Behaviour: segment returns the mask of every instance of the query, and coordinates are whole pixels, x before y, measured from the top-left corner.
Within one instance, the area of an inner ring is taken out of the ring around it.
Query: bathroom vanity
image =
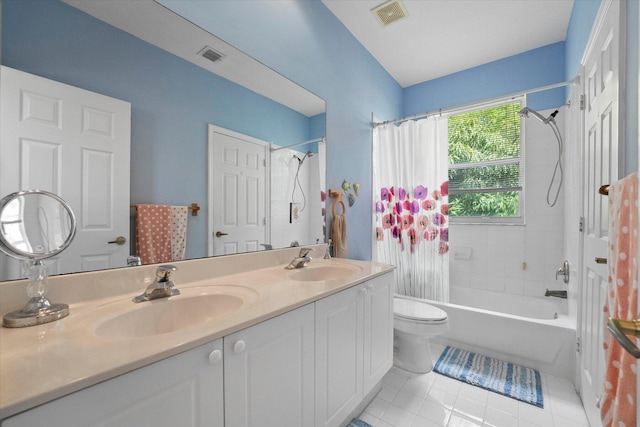
[[[35,425],[130,426],[150,425],[247,426],[343,426],[376,394],[381,379],[393,364],[393,267],[370,262],[314,259],[306,268],[285,271],[284,266],[297,255],[299,248],[287,249],[180,262],[173,278],[182,295],[136,304],[130,301],[154,275],[155,266],[51,277],[51,290],[57,301],[65,301],[71,307],[69,316],[56,322],[32,327],[0,330],[0,413],[3,427]],[[21,305],[18,299],[20,281],[0,284],[1,310]],[[213,304],[217,313],[207,316],[201,304]],[[323,253],[324,245],[318,245],[314,254]]]

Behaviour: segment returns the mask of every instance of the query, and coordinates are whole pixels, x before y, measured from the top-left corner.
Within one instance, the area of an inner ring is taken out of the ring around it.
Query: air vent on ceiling
[[[392,0],[384,3],[378,6],[371,10],[371,11],[376,17],[379,22],[384,26],[386,26],[392,23],[407,17],[408,15],[406,9],[400,0]]]
[[[225,56],[225,55],[219,52],[208,46],[205,46],[198,54],[209,60],[213,62],[216,62],[222,60]]]

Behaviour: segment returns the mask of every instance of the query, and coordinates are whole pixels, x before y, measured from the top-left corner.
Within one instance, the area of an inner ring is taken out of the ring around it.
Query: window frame
[[[449,221],[451,224],[482,225],[525,225],[525,192],[526,188],[525,161],[525,122],[524,118],[520,117],[520,157],[496,160],[477,162],[460,163],[453,165],[448,163],[448,170],[455,169],[462,169],[471,166],[488,166],[506,164],[515,164],[519,163],[520,185],[519,189],[507,188],[456,190],[449,189],[449,199],[451,194],[480,193],[495,193],[507,191],[519,191],[519,215],[511,217],[485,216],[457,216],[449,215]],[[476,111],[512,104],[520,103],[520,108],[526,107],[526,95],[516,97],[511,97],[493,101],[474,104],[463,109],[458,109],[449,113],[447,118]]]

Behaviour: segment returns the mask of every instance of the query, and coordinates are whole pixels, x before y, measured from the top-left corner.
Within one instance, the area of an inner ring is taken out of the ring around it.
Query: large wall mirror
[[[38,132],[29,137],[10,135],[3,115],[0,171],[13,170],[11,177],[0,176],[0,197],[19,190],[40,189],[62,196],[70,203],[78,218],[77,251],[82,254],[84,244],[98,243],[99,248],[70,260],[63,254],[52,261],[51,272],[58,274],[126,266],[135,238],[137,205],[199,206],[198,216],[188,215],[184,259],[294,245],[311,244],[324,241],[323,193],[325,178],[325,101],[152,0],[2,0],[2,54],[3,112],[8,102],[19,105],[16,122],[26,122],[24,104],[33,108],[32,121]],[[86,118],[91,118],[97,127],[91,138],[108,140],[122,122],[107,106],[86,107],[82,101],[66,101],[63,96],[43,95],[37,90],[5,90],[5,81],[15,72],[31,75],[122,102],[130,117],[130,146],[121,158],[112,153],[108,145],[89,150],[82,148],[73,156],[57,141],[48,137],[65,129],[62,121],[70,116],[65,107],[75,103],[81,106],[78,129],[87,131]],[[266,171],[265,185],[252,185],[224,179],[220,185],[210,176],[217,170],[211,155],[217,134],[224,134],[226,147],[232,147],[236,138],[257,144],[263,152],[253,163]],[[213,229],[212,219],[214,211],[226,219],[243,214],[243,210],[251,210],[252,225],[265,227],[265,233],[243,248],[224,241],[230,229]],[[263,210],[229,202],[239,185],[261,200]],[[0,259],[0,281],[25,277],[21,269],[5,257]],[[102,170],[110,179],[86,179],[90,172]],[[124,228],[115,227],[115,217],[125,218]],[[80,182],[77,194],[71,194],[70,183]],[[46,154],[30,164],[36,153]]]

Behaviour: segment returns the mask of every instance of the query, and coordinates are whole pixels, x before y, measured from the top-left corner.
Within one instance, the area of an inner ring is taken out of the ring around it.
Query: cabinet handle
[[[233,349],[236,354],[242,353],[245,349],[246,346],[244,341],[243,340],[239,340],[241,341],[238,341],[234,344]]]
[[[222,354],[221,350],[217,349],[211,352],[209,356],[209,361],[211,364],[215,364],[221,360],[222,358]]]

